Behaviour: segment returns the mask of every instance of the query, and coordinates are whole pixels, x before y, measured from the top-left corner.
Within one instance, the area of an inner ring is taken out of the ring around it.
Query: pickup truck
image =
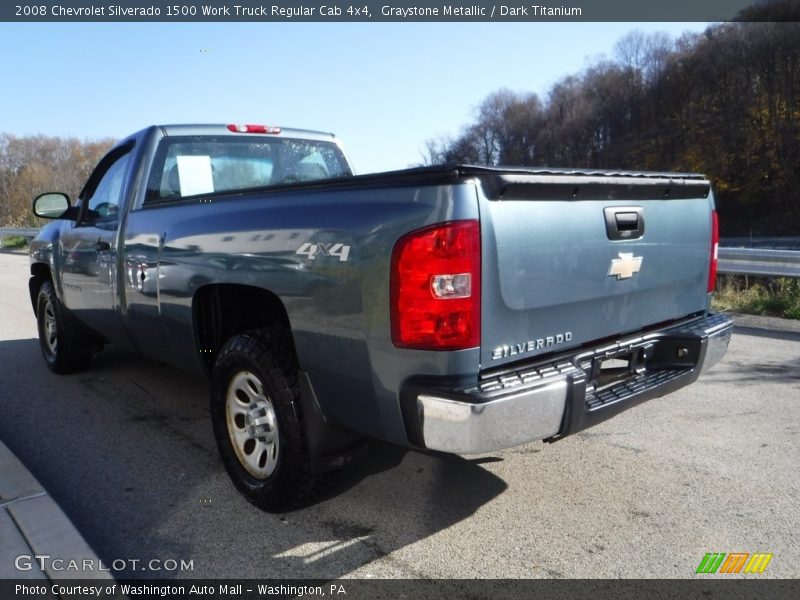
[[[256,125],[151,126],[123,140],[100,161],[74,204],[65,193],[46,193],[34,199],[34,214],[51,219],[31,245],[30,292],[44,360],[56,374],[83,369],[105,344],[117,345],[210,378],[212,426],[222,460],[235,485],[253,504],[270,511],[308,503],[323,475],[362,456],[366,440],[377,439],[419,450],[466,454],[486,453],[538,440],[555,441],[598,423],[626,409],[689,384],[724,356],[732,331],[731,319],[708,310],[716,276],[718,233],[711,185],[701,174],[484,167],[449,164],[355,177],[336,138],[329,134]]]

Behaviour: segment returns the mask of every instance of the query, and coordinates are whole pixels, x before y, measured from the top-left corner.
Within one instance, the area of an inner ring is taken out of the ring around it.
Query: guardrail
[[[40,229],[36,228],[0,228],[0,248],[3,248],[3,237],[25,237],[29,241],[37,236]]]
[[[756,248],[792,250],[800,250],[800,236],[750,236],[748,237],[725,237],[720,239],[720,246],[746,248]]]
[[[718,255],[718,273],[792,277],[800,277],[800,252],[791,250],[778,250],[758,248],[744,248],[720,247]]]
[[[38,235],[39,229],[37,228],[0,228],[0,237],[9,237],[16,236],[30,238],[32,239]]]

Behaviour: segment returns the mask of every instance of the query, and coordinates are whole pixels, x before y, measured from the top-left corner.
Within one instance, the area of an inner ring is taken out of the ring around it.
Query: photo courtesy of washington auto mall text
[[[140,583],[126,582],[105,584],[89,583],[51,583],[45,584],[15,584],[14,591],[16,597],[52,597],[123,598],[175,598],[218,598],[272,597],[293,598],[328,597],[347,597],[346,583],[328,583],[324,585],[271,584],[265,583],[194,583],[190,584],[178,583]]]

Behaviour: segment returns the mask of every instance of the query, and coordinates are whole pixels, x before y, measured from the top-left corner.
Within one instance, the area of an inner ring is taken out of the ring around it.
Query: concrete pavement
[[[0,579],[30,579],[35,580],[87,578],[112,580],[109,571],[96,569],[100,563],[95,553],[47,491],[0,438]],[[35,335],[35,321],[30,313],[28,319],[16,319],[9,315],[7,303],[1,312],[2,318],[0,339],[26,339]],[[0,279],[3,300],[13,305],[23,306],[30,312],[30,304],[24,278],[19,286],[19,275],[13,276],[4,268]],[[11,258],[16,262],[27,262],[27,248],[0,251],[5,268]],[[0,394],[14,394],[5,384],[11,379],[13,367],[4,363],[2,373],[3,387]],[[91,564],[95,569],[83,569],[84,564]],[[11,418],[11,414],[1,414],[0,419]]]
[[[37,580],[79,578],[89,578],[112,579],[108,570],[98,570],[97,566],[102,564],[94,552],[57,504],[37,480],[0,440],[0,579],[26,579]],[[737,332],[776,331],[794,340],[800,332],[800,322],[764,317],[736,315]],[[71,560],[79,567],[87,560],[94,568],[89,570],[68,568]],[[50,557],[42,560],[35,557]]]
[[[83,568],[84,564],[99,565],[99,559],[55,501],[10,450],[0,440],[0,579],[90,579],[113,580],[107,571]]]

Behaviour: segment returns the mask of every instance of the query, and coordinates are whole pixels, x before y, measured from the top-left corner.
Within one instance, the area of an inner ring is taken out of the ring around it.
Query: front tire
[[[255,505],[267,511],[281,511],[301,506],[310,500],[316,490],[317,479],[312,476],[301,414],[296,361],[289,337],[264,330],[239,334],[228,340],[219,353],[212,372],[211,412],[214,431],[219,452],[228,473],[236,487]]]
[[[43,281],[38,293],[36,313],[39,339],[42,354],[49,369],[55,373],[62,374],[78,371],[87,367],[91,357],[90,349],[76,342],[77,333],[74,324],[65,317],[64,310],[55,292],[51,280]]]

